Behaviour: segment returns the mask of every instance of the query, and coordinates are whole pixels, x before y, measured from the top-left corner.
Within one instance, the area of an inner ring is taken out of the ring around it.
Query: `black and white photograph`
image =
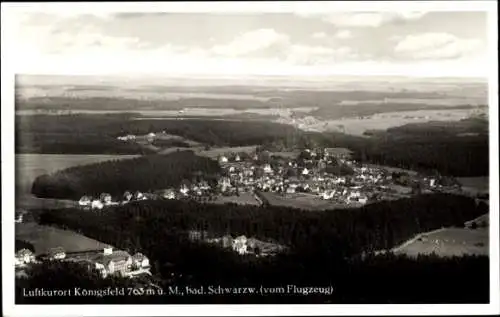
[[[296,314],[387,314],[499,313],[498,236],[498,69],[497,2],[491,1],[266,2],[81,3],[2,3],[2,273],[5,316],[176,315],[223,315]]]

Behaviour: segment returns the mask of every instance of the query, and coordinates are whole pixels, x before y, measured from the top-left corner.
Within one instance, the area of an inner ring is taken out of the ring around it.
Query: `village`
[[[332,209],[348,207],[358,207],[372,202],[404,198],[415,194],[439,191],[460,192],[460,185],[452,179],[437,175],[425,176],[412,171],[360,163],[354,160],[347,149],[340,151],[336,148],[316,148],[290,152],[254,151],[250,152],[229,150],[214,157],[218,161],[222,171],[216,183],[199,177],[195,180],[185,180],[176,188],[168,188],[150,192],[126,191],[121,197],[114,197],[104,192],[97,197],[83,196],[78,203],[82,209],[98,210],[108,207],[126,204],[130,202],[155,199],[190,199],[210,203],[227,203],[265,205],[272,205],[289,200],[299,199],[309,201],[312,207],[318,206],[322,209]],[[123,141],[132,141],[138,138],[146,138],[152,142],[158,135],[151,133],[142,137],[131,135],[117,138]]]

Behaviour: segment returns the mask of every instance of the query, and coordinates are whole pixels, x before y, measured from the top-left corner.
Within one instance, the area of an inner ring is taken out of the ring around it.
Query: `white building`
[[[92,201],[90,197],[88,196],[82,196],[79,201],[79,206],[85,207],[86,206],[90,206],[92,203]]]
[[[219,157],[219,162],[222,163],[226,163],[228,162],[228,158],[225,156],[223,155]]]
[[[66,255],[65,250],[61,247],[56,247],[58,248],[53,248],[48,251],[48,255],[50,259],[55,260],[62,260],[66,258]]]
[[[272,169],[270,164],[265,164],[263,169],[264,173],[272,173],[273,170]]]
[[[304,168],[302,172],[302,175],[308,175],[309,174],[309,170],[306,168]]]
[[[243,235],[236,238],[232,241],[232,247],[234,251],[240,253],[238,254],[242,255],[247,253],[247,238]]]
[[[126,191],[123,196],[124,203],[125,202],[129,202],[133,197],[132,193],[130,191]]]
[[[94,209],[99,209],[99,210],[103,208],[104,207],[103,203],[99,200],[96,199],[91,202],[91,208]]]
[[[175,199],[175,191],[172,189],[168,189],[163,192],[162,197],[166,199]]]
[[[102,193],[100,196],[100,198],[101,202],[105,205],[111,205],[112,203],[112,196],[110,194],[106,193]]]
[[[101,273],[103,277],[111,275],[119,275],[126,276],[130,271],[133,262],[132,258],[129,253],[120,250],[114,251],[112,247],[104,248],[103,253],[97,255],[93,260],[95,268]]]
[[[21,267],[26,265],[27,264],[35,262],[35,256],[31,250],[27,249],[24,248],[16,252],[15,257],[15,266],[17,267]]]
[[[150,263],[148,258],[141,253],[137,253],[132,256],[132,269],[135,270],[149,270],[150,266]]]
[[[179,190],[181,194],[186,195],[184,196],[188,195],[188,194],[190,190],[186,185],[184,185],[179,189],[181,190]]]

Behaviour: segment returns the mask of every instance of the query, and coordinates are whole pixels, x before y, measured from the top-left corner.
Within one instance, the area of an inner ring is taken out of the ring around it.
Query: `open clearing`
[[[316,210],[336,209],[341,208],[347,208],[348,206],[343,204],[339,204],[334,202],[330,200],[324,200],[320,197],[316,195],[305,193],[298,193],[281,195],[281,194],[270,192],[262,192],[261,195],[268,201],[270,205],[277,206],[281,206],[315,211]]]
[[[463,228],[444,228],[428,233],[424,233],[420,235],[392,251],[397,254],[404,254],[408,256],[417,256],[420,254],[430,254],[434,253],[439,256],[446,257],[468,255],[489,255],[489,239],[488,228],[469,229]]]
[[[472,195],[482,194],[490,192],[489,191],[489,178],[490,177],[487,176],[483,177],[467,177],[457,178],[458,182],[462,185],[462,189],[463,191]]]
[[[242,153],[242,152],[250,154],[250,153],[254,153],[257,147],[258,146],[254,145],[252,146],[228,147],[223,147],[211,148],[207,150],[201,150],[197,152],[197,155],[204,156],[210,158],[215,159],[220,155],[225,155],[229,153]]]
[[[336,131],[354,135],[362,136],[365,131],[374,130],[385,130],[389,128],[396,127],[412,123],[420,123],[432,121],[458,121],[472,116],[477,113],[478,109],[460,109],[444,110],[428,110],[406,111],[379,113],[371,116],[363,117],[351,117],[332,120],[321,120],[321,118],[305,117],[300,120],[296,120],[295,123],[300,128],[307,131]],[[276,122],[283,123],[292,123],[291,120],[284,120],[280,119]]]
[[[253,193],[248,192],[244,192],[237,196],[225,196],[219,195],[215,201],[212,201],[212,203],[220,204],[233,203],[241,205],[260,205],[260,202],[255,198]]]
[[[48,226],[42,226],[35,223],[21,223],[15,225],[15,239],[31,243],[35,249],[35,254],[38,255],[47,253],[50,248],[62,247],[67,253],[100,250],[108,246],[108,245],[76,233],[72,231],[64,230]]]

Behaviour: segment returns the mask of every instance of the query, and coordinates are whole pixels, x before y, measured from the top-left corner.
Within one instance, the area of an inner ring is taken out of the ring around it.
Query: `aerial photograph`
[[[490,304],[490,173],[488,75],[490,71],[487,11],[459,11],[211,12],[31,11],[16,14],[13,47],[19,60],[15,75],[15,209],[10,220],[14,227],[15,304]]]

